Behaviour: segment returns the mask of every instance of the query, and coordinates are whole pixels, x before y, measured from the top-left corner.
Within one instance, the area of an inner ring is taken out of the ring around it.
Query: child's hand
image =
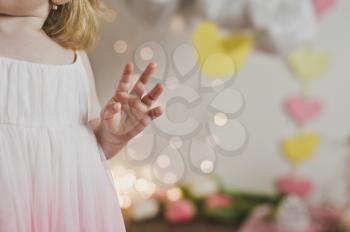
[[[157,84],[150,92],[144,95],[145,86],[156,69],[156,64],[149,64],[130,92],[128,92],[129,88],[130,77],[133,72],[133,64],[127,64],[124,70],[122,76],[117,85],[116,90],[113,96],[103,108],[100,115],[101,119],[97,137],[107,157],[110,158],[114,155],[131,139],[145,129],[153,119],[159,117],[162,113],[161,107],[153,107],[153,103],[157,100],[163,91],[163,87],[161,84]],[[119,124],[116,116],[120,117]]]

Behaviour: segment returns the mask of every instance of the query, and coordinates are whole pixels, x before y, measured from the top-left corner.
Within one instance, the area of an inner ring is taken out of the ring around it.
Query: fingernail
[[[151,63],[151,67],[154,68],[158,67],[157,66],[157,63]]]

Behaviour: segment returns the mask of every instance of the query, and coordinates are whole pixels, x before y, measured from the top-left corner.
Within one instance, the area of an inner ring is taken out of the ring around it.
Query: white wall
[[[233,87],[242,92],[246,100],[246,106],[239,118],[247,128],[249,135],[249,144],[241,155],[233,157],[219,157],[217,169],[217,173],[222,177],[226,185],[230,187],[251,190],[271,190],[273,186],[273,179],[277,176],[288,172],[290,167],[280,154],[279,142],[283,135],[289,135],[296,132],[296,128],[283,111],[281,103],[288,96],[298,93],[299,89],[298,83],[293,79],[282,60],[277,57],[255,51],[250,57],[245,67],[239,74]],[[318,41],[315,47],[320,48],[330,53],[332,60],[331,68],[328,74],[321,80],[314,82],[311,89],[312,95],[324,99],[325,109],[321,117],[308,125],[311,130],[321,133],[323,141],[322,145],[315,157],[300,170],[318,182],[320,188],[327,188],[324,195],[339,195],[335,191],[341,170],[346,148],[343,144],[346,138],[350,133],[350,78],[349,74],[350,32],[348,25],[350,21],[350,0],[341,0],[334,10],[320,21]],[[90,55],[96,77],[97,87],[101,102],[105,102],[113,91],[113,85],[118,78],[124,64],[132,60],[132,50],[147,41],[159,42],[169,51],[184,42],[190,42],[191,33],[172,34],[166,27],[156,30],[141,23],[137,20],[136,16],[128,11],[118,2],[110,0],[112,6],[119,12],[117,22],[106,26],[100,45]],[[120,39],[128,41],[129,48],[127,54],[119,55],[113,51],[113,43]],[[161,67],[165,65],[166,60],[157,64]],[[185,56],[183,62],[187,63]]]

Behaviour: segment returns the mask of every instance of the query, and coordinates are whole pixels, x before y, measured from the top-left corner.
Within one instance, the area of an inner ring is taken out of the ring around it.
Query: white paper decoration
[[[310,218],[306,204],[303,200],[296,196],[288,196],[284,201],[280,207],[277,212],[277,225],[284,229],[288,229],[292,231],[308,231],[309,228],[310,230],[311,223]]]
[[[178,8],[179,0],[125,0],[125,4],[132,10],[134,15],[140,18],[142,21],[152,25],[163,23],[172,18],[175,14]]]
[[[219,24],[227,28],[234,29],[239,29],[248,26],[247,4],[247,0],[197,0],[197,5],[201,13],[206,19],[217,22]]]
[[[316,18],[310,1],[306,0],[249,0],[249,8],[251,21],[257,33],[257,43],[264,48],[269,50],[273,50],[281,54],[286,54],[295,48],[308,42],[314,41],[316,34]]]

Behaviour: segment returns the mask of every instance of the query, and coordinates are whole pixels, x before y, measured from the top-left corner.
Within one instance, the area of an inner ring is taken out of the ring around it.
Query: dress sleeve
[[[100,117],[101,106],[98,97],[96,89],[95,81],[92,69],[90,63],[89,59],[85,51],[79,51],[79,54],[88,76],[90,89],[89,100],[89,104],[88,119],[89,121]]]

